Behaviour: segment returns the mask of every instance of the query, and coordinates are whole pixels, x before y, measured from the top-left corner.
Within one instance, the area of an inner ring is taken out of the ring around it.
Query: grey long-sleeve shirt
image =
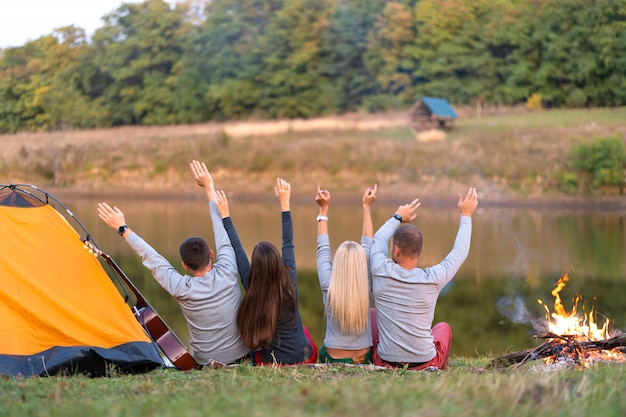
[[[340,329],[339,323],[332,316],[327,309],[325,309],[326,321],[326,330],[324,344],[327,347],[339,349],[356,350],[367,348],[372,346],[372,341],[371,324],[368,319],[368,324],[366,330],[360,334],[356,335],[343,334]],[[324,306],[326,307],[327,303],[327,295],[331,280],[332,268],[331,251],[328,234],[320,234],[317,239],[317,268]],[[363,236],[361,239],[361,246],[363,247],[368,258],[371,246],[372,238]]]
[[[377,350],[380,357],[386,361],[399,362],[426,362],[434,358],[436,353],[431,330],[437,298],[444,287],[455,275],[469,254],[472,227],[471,216],[461,216],[459,227],[453,249],[439,264],[426,268],[405,269],[388,257],[388,242],[400,223],[394,218],[389,219],[375,234],[370,256],[370,263],[373,282],[372,287],[377,316],[380,340]]]
[[[144,266],[149,269],[160,285],[177,300],[186,319],[189,332],[189,341],[192,355],[198,364],[205,364],[211,359],[226,363],[235,361],[248,353],[248,348],[243,344],[236,322],[237,313],[241,302],[241,291],[239,285],[235,254],[223,225],[215,203],[211,201],[209,205],[215,238],[217,258],[210,271],[201,277],[182,275],[161,255],[135,233],[129,234],[126,240],[141,258]]]

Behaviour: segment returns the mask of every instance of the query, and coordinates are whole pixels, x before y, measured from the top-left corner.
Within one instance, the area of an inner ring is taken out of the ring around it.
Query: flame
[[[594,308],[588,313],[583,313],[582,317],[577,313],[578,303],[582,300],[582,296],[577,295],[573,302],[572,310],[567,312],[561,300],[560,293],[569,280],[567,273],[560,278],[551,294],[554,298],[554,312],[550,313],[549,307],[540,300],[537,301],[545,307],[549,332],[555,335],[571,337],[575,340],[584,341],[594,341],[607,339],[609,336],[609,319],[606,319],[602,327],[599,328],[594,318]]]
[[[539,298],[538,303],[543,305],[546,312],[546,317],[548,324],[549,338],[557,343],[578,342],[588,342],[606,340],[612,336],[609,331],[610,322],[608,317],[600,328],[594,319],[594,306],[588,314],[583,311],[582,315],[578,313],[578,303],[582,301],[582,296],[578,295],[574,298],[571,310],[567,311],[561,300],[560,293],[569,281],[568,275],[564,274],[558,281],[551,294],[554,298],[554,312],[550,312],[549,308]],[[574,360],[579,361],[585,366],[589,366],[598,360],[618,361],[622,362],[626,360],[625,355],[617,349],[610,351],[581,351],[577,348],[575,352],[565,352],[570,356],[575,355]],[[559,358],[553,356],[545,359],[546,363],[552,363]]]

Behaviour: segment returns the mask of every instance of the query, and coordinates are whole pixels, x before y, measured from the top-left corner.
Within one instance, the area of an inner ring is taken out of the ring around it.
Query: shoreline
[[[533,197],[521,196],[498,196],[480,197],[480,208],[548,209],[587,210],[614,211],[626,211],[626,195],[619,196],[586,197],[548,196]],[[176,199],[189,201],[206,199],[205,195],[200,192],[183,191],[178,189],[167,189],[119,190],[107,189],[93,190],[49,187],[45,188],[37,187],[62,201],[66,199],[105,199],[118,198],[124,200],[132,199],[149,200],[167,200]],[[424,197],[419,197],[423,207],[442,207],[456,204],[456,196],[445,196],[441,193],[426,192]],[[275,201],[275,195],[266,192],[262,194],[248,191],[229,193],[229,198],[243,202],[263,203]],[[383,198],[379,189],[380,204],[389,205],[398,205],[403,204],[415,198],[407,193],[394,192],[386,193]],[[332,196],[334,204],[341,205],[360,203],[360,196],[346,192],[334,192]],[[315,203],[313,193],[292,193],[291,201],[296,204]]]

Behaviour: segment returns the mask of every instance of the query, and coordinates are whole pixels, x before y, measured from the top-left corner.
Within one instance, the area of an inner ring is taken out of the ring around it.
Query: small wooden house
[[[448,131],[452,129],[454,125],[454,121],[458,116],[447,100],[441,98],[427,97],[423,97],[413,105],[409,111],[410,127],[414,132],[434,129],[438,129]]]

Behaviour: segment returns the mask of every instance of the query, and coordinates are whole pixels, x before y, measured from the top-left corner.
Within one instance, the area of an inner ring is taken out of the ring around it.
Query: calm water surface
[[[584,211],[488,208],[479,208],[473,219],[473,233],[470,254],[455,278],[443,291],[437,305],[435,320],[449,322],[453,331],[452,356],[498,355],[535,346],[539,342],[533,337],[546,322],[544,310],[536,300],[541,299],[551,307],[554,300],[551,293],[557,280],[566,272],[571,280],[561,293],[566,309],[572,307],[572,300],[578,295],[584,297],[577,310],[596,308],[596,321],[611,320],[613,328],[626,329],[626,213],[614,211]],[[191,235],[203,236],[214,247],[213,233],[207,205],[202,199],[167,199],[107,199],[124,211],[129,225],[182,272],[178,250],[179,242]],[[113,257],[162,317],[186,344],[188,337],[185,321],[175,300],[164,291],[141,264],[139,258],[120,237],[97,218],[96,199],[64,199],[65,203],[89,231],[103,250]],[[315,269],[317,204],[312,200],[308,203],[292,204],[301,315],[319,347],[324,335],[323,306]],[[437,264],[451,250],[457,230],[459,218],[455,200],[448,205],[434,207],[422,206],[414,223],[423,230],[424,246],[419,266]],[[280,247],[281,239],[280,216],[277,202],[247,202],[234,199],[231,203],[231,214],[248,254],[259,240],[268,240]],[[346,239],[359,241],[362,221],[360,200],[353,204],[332,204],[330,211],[330,236],[333,249]],[[393,214],[397,207],[376,202],[373,212],[375,229]]]

